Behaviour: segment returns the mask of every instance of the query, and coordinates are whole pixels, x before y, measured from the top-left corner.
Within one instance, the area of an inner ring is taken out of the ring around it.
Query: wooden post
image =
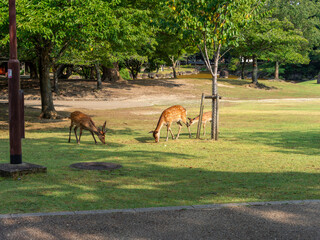
[[[199,120],[197,130],[197,132],[196,139],[200,139],[200,135],[202,122],[203,113],[204,105],[204,101],[205,95],[203,92],[202,94],[200,107]]]
[[[21,117],[20,121],[21,125],[20,131],[21,129],[21,138],[25,138],[25,126],[24,109],[24,94],[23,90],[19,90],[20,102],[20,119]]]
[[[9,0],[9,22],[10,44],[10,58],[8,64],[8,78],[9,100],[9,124],[10,146],[10,164],[22,164],[22,158],[21,139],[22,135],[21,122],[21,104],[20,83],[20,63],[17,58],[17,48],[16,25],[16,15],[15,0]]]
[[[215,112],[216,114],[213,113],[212,120],[212,126],[211,124],[212,129],[211,134],[211,138],[215,140],[218,140],[218,129],[219,129],[218,125],[219,117],[218,119],[218,114],[219,106],[218,108],[219,103],[219,99],[223,98],[222,97],[217,95],[212,95],[214,96],[205,96],[206,99],[212,99],[213,105],[214,106],[216,110]]]

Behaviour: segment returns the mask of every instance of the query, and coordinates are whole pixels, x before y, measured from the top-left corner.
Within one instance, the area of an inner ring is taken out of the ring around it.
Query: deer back
[[[183,107],[179,105],[175,105],[163,111],[163,112],[161,116],[165,122],[166,123],[172,122],[176,122],[180,120],[181,120],[185,121],[186,117],[186,109]]]
[[[98,128],[95,125],[95,124],[91,118],[91,117],[81,112],[77,111],[71,113],[71,119],[74,124],[81,128],[94,132],[98,132]]]
[[[212,119],[212,111],[208,111],[210,112],[205,112],[203,115],[202,122],[205,122],[213,120]]]

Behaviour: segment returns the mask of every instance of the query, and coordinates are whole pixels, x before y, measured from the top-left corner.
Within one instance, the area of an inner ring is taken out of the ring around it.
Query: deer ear
[[[105,132],[106,122],[107,121],[105,121],[102,127],[102,131]]]
[[[148,133],[153,133],[155,131],[151,131]]]
[[[191,122],[192,119],[188,117],[188,118]]]

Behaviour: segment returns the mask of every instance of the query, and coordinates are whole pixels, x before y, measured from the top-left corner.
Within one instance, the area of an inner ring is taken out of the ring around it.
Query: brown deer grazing
[[[96,144],[97,144],[94,134],[95,133],[103,144],[105,144],[105,132],[106,120],[104,123],[101,130],[95,126],[95,125],[91,118],[87,115],[79,111],[74,111],[76,112],[72,112],[70,116],[71,122],[69,134],[69,141],[68,141],[70,144],[72,126],[75,126],[74,131],[76,138],[78,144],[80,144],[80,139],[82,134],[82,130],[84,129],[90,131]],[[77,134],[77,130],[78,126],[80,129],[80,133],[79,138],[78,140]]]
[[[160,131],[163,125],[167,125],[167,136],[166,141],[168,141],[168,138],[169,130],[172,136],[172,139],[174,139],[174,136],[170,127],[171,127],[172,122],[176,122],[179,126],[178,135],[177,133],[176,140],[177,138],[178,140],[182,125],[181,121],[182,122],[187,126],[189,132],[189,136],[191,139],[191,134],[188,122],[186,120],[186,109],[183,107],[179,105],[175,105],[164,110],[161,115],[155,130],[154,131],[150,131],[150,133],[153,133],[153,137],[155,138],[155,142],[159,143],[160,135]]]
[[[205,126],[208,121],[212,122],[212,111],[207,112],[203,113],[202,119],[203,129],[203,136],[205,136]],[[198,116],[192,119],[191,118],[187,118],[189,119],[189,126],[190,126],[195,123],[199,122],[199,114]]]

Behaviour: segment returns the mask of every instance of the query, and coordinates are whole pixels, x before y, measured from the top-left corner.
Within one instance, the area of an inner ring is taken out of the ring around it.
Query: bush
[[[130,74],[128,70],[125,68],[121,68],[119,72],[120,72],[121,77],[125,80],[131,80]]]

